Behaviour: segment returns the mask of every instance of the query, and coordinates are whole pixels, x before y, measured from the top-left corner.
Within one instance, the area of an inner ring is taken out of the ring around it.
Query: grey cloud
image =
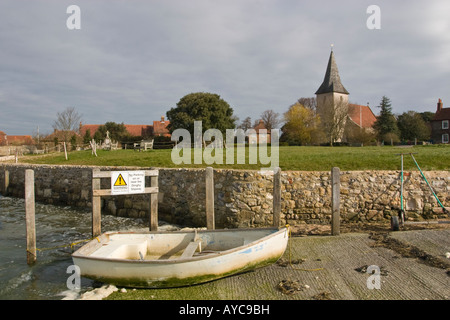
[[[0,120],[0,130],[12,134],[30,134],[38,124],[49,131],[57,112],[69,106],[75,106],[87,123],[102,123],[109,121],[132,123],[151,123],[176,104],[181,97],[191,92],[208,91],[220,94],[230,104],[241,119],[250,116],[255,119],[269,107],[282,114],[300,97],[313,95],[322,81],[332,42],[343,83],[350,92],[350,100],[362,104],[370,103],[374,110],[384,94],[392,99],[394,112],[400,113],[414,108],[418,111],[433,111],[438,97],[449,103],[450,39],[446,14],[450,9],[446,1],[376,1],[381,8],[382,30],[367,30],[366,25],[368,1],[262,1],[252,0],[218,1],[201,0],[185,1],[76,1],[81,9],[81,30],[68,30],[65,25],[68,15],[65,11],[70,1],[4,1],[0,2],[0,43],[0,103],[1,113],[13,117],[15,121]]]

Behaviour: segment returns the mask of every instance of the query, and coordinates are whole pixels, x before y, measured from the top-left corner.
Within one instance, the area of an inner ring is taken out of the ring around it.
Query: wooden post
[[[100,178],[93,178],[92,183],[92,236],[95,237],[99,236],[101,233],[101,200],[100,196],[96,195],[94,195],[94,190],[100,190],[101,185],[100,184]],[[101,170],[97,169],[93,169],[93,174],[98,172]]]
[[[158,193],[151,193],[150,196],[150,223],[149,230],[152,231],[157,231],[158,229]],[[151,187],[158,187],[158,176],[153,176],[150,178],[151,182]]]
[[[281,169],[278,167],[274,169],[273,194],[273,226],[278,227],[280,226],[281,218]]]
[[[26,226],[27,260],[27,264],[30,265],[34,264],[36,260],[36,243],[35,220],[35,204],[34,171],[28,168],[25,172],[25,199],[26,221]]]
[[[214,191],[213,168],[211,167],[207,167],[206,170],[206,215],[207,229],[209,229],[214,230],[215,228],[214,205]]]
[[[333,236],[340,235],[340,169],[334,166],[331,173],[332,177],[332,219],[331,232]]]
[[[64,141],[64,146],[65,160],[68,160],[67,151],[66,144]]]
[[[8,192],[9,184],[9,172],[10,171],[6,170],[4,172],[4,180],[3,191],[2,189],[3,193],[3,196],[7,196]]]

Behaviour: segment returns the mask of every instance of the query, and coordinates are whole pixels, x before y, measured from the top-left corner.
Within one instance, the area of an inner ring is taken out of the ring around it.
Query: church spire
[[[319,88],[315,94],[320,94],[334,92],[345,94],[349,94],[348,92],[342,84],[340,78],[339,73],[335,59],[332,45],[328,64],[326,72],[323,83]]]

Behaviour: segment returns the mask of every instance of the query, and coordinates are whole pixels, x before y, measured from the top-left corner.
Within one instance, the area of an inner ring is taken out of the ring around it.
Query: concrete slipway
[[[321,299],[350,300],[450,300],[450,260],[445,256],[450,250],[450,228],[409,231],[364,233],[345,233],[338,236],[321,236],[291,237],[290,245],[279,263],[254,271],[196,286],[171,289],[144,290],[122,289],[109,296],[109,299],[184,300],[313,300]],[[377,284],[364,267],[376,264],[381,272],[379,289],[374,288]],[[368,279],[371,284],[372,289],[368,288]]]

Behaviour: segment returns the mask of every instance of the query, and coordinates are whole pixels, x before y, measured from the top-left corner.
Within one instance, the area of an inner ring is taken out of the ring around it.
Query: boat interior
[[[93,240],[86,246],[78,250],[77,254],[87,257],[106,259],[115,259],[138,260],[146,261],[151,260],[162,260],[189,259],[195,257],[217,254],[221,252],[243,246],[254,242],[279,230],[272,228],[268,229],[252,229],[251,231],[242,229],[230,230],[194,230],[190,232],[163,232],[129,233],[116,232],[106,233],[97,238],[97,240]]]

